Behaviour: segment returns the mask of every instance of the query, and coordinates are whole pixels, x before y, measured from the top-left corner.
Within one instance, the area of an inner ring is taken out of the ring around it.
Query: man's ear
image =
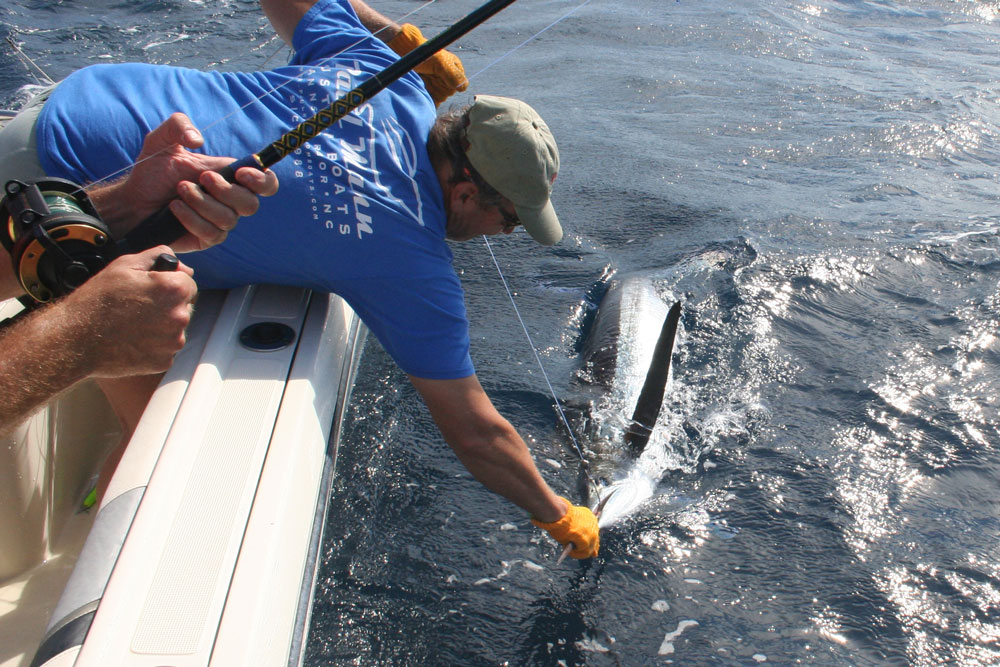
[[[463,181],[453,184],[450,195],[451,203],[453,210],[458,210],[461,208],[473,205],[477,206],[476,197],[478,193],[478,187],[470,181]]]

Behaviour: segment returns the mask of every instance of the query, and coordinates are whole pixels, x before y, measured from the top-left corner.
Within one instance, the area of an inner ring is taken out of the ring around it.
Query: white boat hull
[[[286,287],[262,286],[201,294],[188,342],[154,395],[100,505],[92,530],[50,621],[34,665],[90,665],[293,665],[301,653],[325,508],[339,436],[340,420],[351,386],[365,331],[351,309],[337,297]],[[279,349],[262,351],[241,345],[241,332],[262,322],[266,340],[282,324],[294,331],[294,343]]]

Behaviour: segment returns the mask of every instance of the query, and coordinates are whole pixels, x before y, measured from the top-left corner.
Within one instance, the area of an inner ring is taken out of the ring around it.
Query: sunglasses
[[[510,213],[498,205],[497,207],[501,214],[503,219],[504,229],[506,231],[511,231],[521,224],[516,213]]]

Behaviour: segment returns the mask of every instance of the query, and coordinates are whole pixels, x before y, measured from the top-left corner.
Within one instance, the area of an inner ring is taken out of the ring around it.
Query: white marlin
[[[678,301],[670,307],[662,300],[650,279],[639,274],[613,279],[601,301],[595,321],[583,349],[585,381],[603,390],[602,410],[626,411],[634,406],[630,420],[624,424],[624,451],[631,460],[638,459],[645,449],[660,412],[669,376],[674,343],[681,313],[681,305]],[[586,476],[584,497],[592,497],[601,527],[607,526],[628,514],[653,494],[656,482],[638,466],[632,466],[623,475],[592,490],[589,472]],[[622,437],[620,429],[614,430],[615,420],[610,420],[610,424],[599,424],[594,434],[598,440]]]

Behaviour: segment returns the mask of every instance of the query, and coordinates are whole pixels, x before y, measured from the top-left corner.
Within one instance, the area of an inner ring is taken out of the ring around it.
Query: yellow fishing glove
[[[458,91],[465,91],[469,86],[462,63],[457,56],[446,50],[440,50],[414,68],[421,77],[436,106],[440,106],[443,101]],[[398,55],[403,56],[427,41],[417,27],[411,24],[403,24],[399,33],[387,43]]]
[[[545,530],[560,544],[565,545],[572,543],[574,549],[568,554],[573,558],[584,559],[598,556],[599,546],[599,530],[597,518],[589,508],[581,506],[575,506],[565,498],[560,498],[567,503],[568,509],[565,515],[556,522],[544,523],[534,519],[531,520],[534,525]]]

